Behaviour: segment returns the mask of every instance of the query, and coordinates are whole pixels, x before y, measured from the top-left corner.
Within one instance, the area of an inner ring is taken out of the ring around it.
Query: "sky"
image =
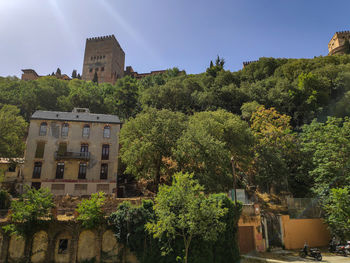
[[[126,66],[130,65],[139,73],[176,67],[189,73],[199,73],[205,71],[211,61],[218,55],[226,60],[226,70],[236,71],[242,68],[242,62],[256,60],[262,57],[312,58],[313,56],[328,55],[327,44],[336,31],[350,30],[350,0],[344,0],[174,0],[0,0],[0,76],[21,76],[21,69],[33,68],[40,75],[48,75],[59,67],[63,73],[71,75],[72,70],[77,69],[81,74],[86,38],[114,34],[126,54]]]

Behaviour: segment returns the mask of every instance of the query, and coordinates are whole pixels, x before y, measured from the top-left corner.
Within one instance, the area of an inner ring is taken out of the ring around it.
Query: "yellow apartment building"
[[[44,187],[49,188],[54,195],[89,195],[96,192],[102,191],[108,194],[114,193],[116,186],[118,159],[119,137],[121,122],[118,117],[114,115],[96,114],[90,113],[88,109],[82,108],[74,108],[72,112],[40,111],[36,111],[31,118],[27,140],[23,170],[24,183],[38,189]]]

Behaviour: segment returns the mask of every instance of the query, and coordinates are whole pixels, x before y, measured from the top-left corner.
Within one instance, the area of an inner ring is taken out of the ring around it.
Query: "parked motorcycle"
[[[306,258],[307,256],[312,257],[319,261],[322,261],[322,256],[320,250],[316,248],[309,248],[306,242],[304,245],[304,248],[299,252],[299,256],[303,258]]]
[[[345,245],[339,245],[335,247],[337,248],[336,249],[334,253],[341,255],[346,257],[348,253],[347,254],[346,247]]]
[[[347,245],[343,245],[339,242],[337,242],[333,239],[332,239],[329,244],[329,250],[332,254],[333,253],[344,256],[346,257],[350,252],[350,242],[349,240]]]
[[[345,247],[345,251],[348,256],[350,256],[350,241],[347,241],[347,245]]]

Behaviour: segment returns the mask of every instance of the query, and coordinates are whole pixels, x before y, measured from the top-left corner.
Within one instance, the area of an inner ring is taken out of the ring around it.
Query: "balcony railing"
[[[54,155],[54,156],[56,160],[73,159],[86,160],[86,161],[90,159],[90,152],[67,152],[61,153],[57,151],[56,151]]]

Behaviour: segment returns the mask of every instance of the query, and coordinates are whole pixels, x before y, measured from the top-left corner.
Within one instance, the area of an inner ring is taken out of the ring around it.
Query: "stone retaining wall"
[[[30,257],[32,263],[49,263],[53,262],[62,263],[99,262],[134,263],[138,262],[135,256],[118,243],[112,231],[106,226],[98,226],[97,229],[89,230],[83,229],[80,224],[73,222],[61,222],[57,221],[45,225],[35,233],[32,237],[25,240],[14,235],[10,236],[1,231],[0,238],[0,262],[27,262]]]

